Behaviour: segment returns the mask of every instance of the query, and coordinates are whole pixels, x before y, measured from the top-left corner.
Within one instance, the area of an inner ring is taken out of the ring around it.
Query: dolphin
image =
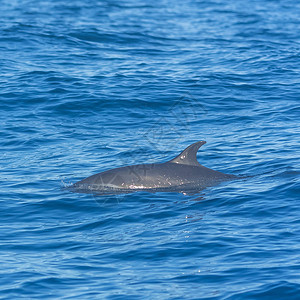
[[[163,191],[188,193],[190,191],[199,191],[207,187],[215,185],[222,181],[235,179],[239,177],[234,175],[221,173],[203,166],[198,162],[196,156],[199,149],[207,141],[199,141],[190,145],[177,156],[171,160],[163,163],[141,164],[122,167],[109,170],[93,175],[75,183],[67,188],[72,191],[77,192],[101,194],[113,194],[128,193],[138,191],[151,191],[149,192]]]

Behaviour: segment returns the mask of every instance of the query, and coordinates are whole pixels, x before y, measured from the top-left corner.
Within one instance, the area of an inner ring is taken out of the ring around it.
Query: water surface
[[[15,1],[2,1],[1,9],[0,62],[1,219],[0,232],[1,288],[0,297],[6,299],[298,299],[300,293],[299,234],[300,223],[299,204],[299,170],[300,5],[297,1],[176,1],[78,1]],[[246,180],[227,182],[192,195],[177,193],[151,193],[143,192],[102,197],[65,191],[60,187],[101,171],[126,165],[167,161],[198,139],[207,141],[198,154],[198,161],[205,166],[226,173],[249,176]]]

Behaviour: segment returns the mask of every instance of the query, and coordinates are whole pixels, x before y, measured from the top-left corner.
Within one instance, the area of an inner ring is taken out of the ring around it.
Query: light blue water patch
[[[11,299],[298,299],[300,294],[299,233],[300,224],[299,201],[300,188],[299,149],[300,36],[299,32],[300,6],[296,1],[184,1],[165,1],[149,3],[142,1],[72,1],[16,1],[2,1],[0,28],[0,141],[1,195],[0,250],[0,298]],[[206,140],[207,144],[198,152],[198,161],[204,166],[229,174],[249,176],[242,180],[226,182],[194,194],[147,192],[102,196],[72,193],[60,188],[98,172],[127,165],[164,162],[174,157],[187,146],[199,140]]]

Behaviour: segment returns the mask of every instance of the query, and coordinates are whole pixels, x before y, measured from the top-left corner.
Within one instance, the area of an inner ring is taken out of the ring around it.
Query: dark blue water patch
[[[266,284],[262,286],[257,287],[254,291],[246,291],[242,293],[237,294],[236,296],[232,296],[225,299],[258,299],[256,298],[263,299],[271,299],[272,297],[281,299],[286,298],[292,299],[296,299],[298,298],[299,288],[299,284],[293,284],[283,281],[278,281],[280,282]]]

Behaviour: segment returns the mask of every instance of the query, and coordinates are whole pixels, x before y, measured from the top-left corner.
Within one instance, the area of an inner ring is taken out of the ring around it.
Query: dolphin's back
[[[164,188],[176,189],[185,186],[193,186],[202,189],[215,183],[221,180],[233,179],[235,176],[222,173],[202,166],[197,160],[196,155],[199,148],[206,142],[200,141],[189,146],[179,155],[168,162],[155,164],[142,164],[123,167],[110,170],[99,173],[86,178],[76,183],[71,187],[77,190],[99,191],[109,189],[126,190],[139,190],[143,189],[150,190]]]
[[[165,188],[178,187],[189,184],[203,187],[209,185],[215,181],[229,179],[233,175],[224,174],[202,166],[197,166],[181,165],[169,162],[165,163],[159,164],[143,164],[124,167],[110,170],[93,175],[75,184],[77,188],[86,188],[96,190],[100,190],[104,188],[125,189],[148,189]]]

